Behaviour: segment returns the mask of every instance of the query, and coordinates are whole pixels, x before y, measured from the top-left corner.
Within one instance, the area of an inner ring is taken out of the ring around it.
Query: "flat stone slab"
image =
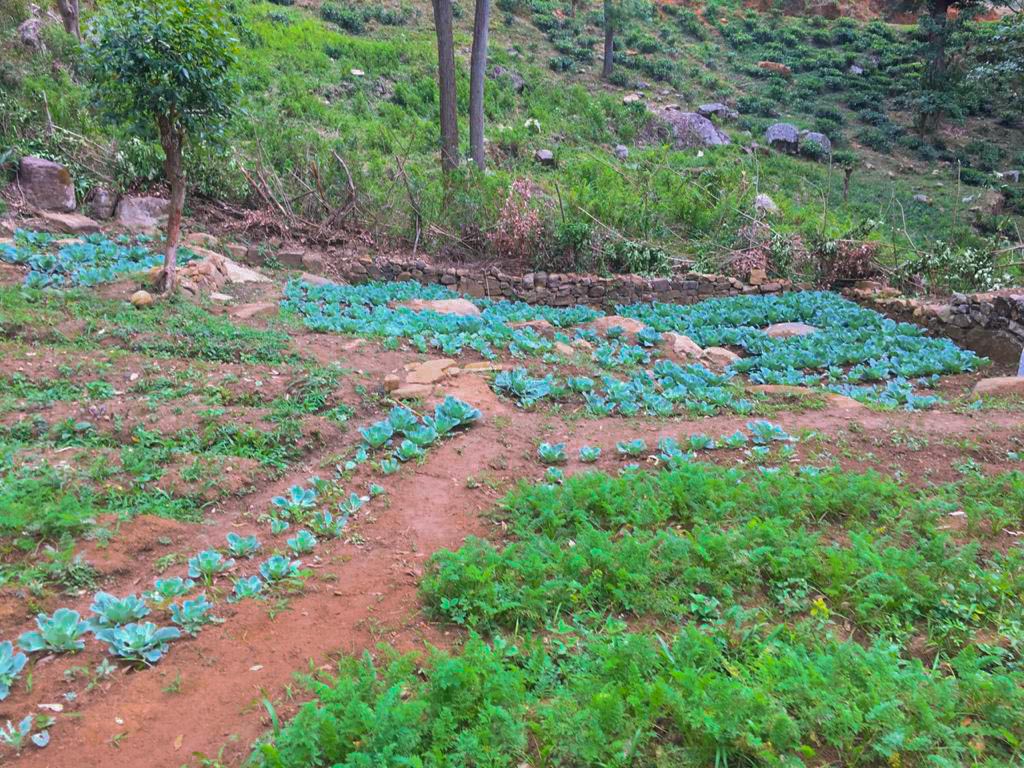
[[[988,377],[977,382],[972,390],[976,396],[1019,396],[1024,397],[1024,377],[1017,376]]]
[[[786,323],[779,323],[768,326],[763,332],[771,338],[782,339],[804,336],[817,332],[817,328],[807,324],[799,322],[788,322]]]
[[[406,366],[407,374],[405,380],[405,384],[433,384],[444,379],[449,375],[449,371],[457,366],[455,359],[437,358],[417,363],[413,363]]]
[[[100,225],[94,220],[86,216],[75,213],[63,213],[47,211],[41,211],[39,216],[53,227],[64,233],[73,234],[91,234],[100,232]]]
[[[634,335],[644,330],[647,326],[641,321],[631,318],[615,315],[607,315],[596,319],[588,326],[602,336],[606,336],[609,329],[616,327],[621,328],[624,333],[628,335]]]
[[[741,359],[739,355],[723,347],[709,347],[703,350],[702,359],[713,367],[724,369],[733,363]]]
[[[275,302],[258,302],[241,305],[234,308],[228,314],[234,319],[246,320],[255,318],[276,316],[279,311],[279,305]]]
[[[415,311],[432,311],[440,314],[466,316],[478,316],[482,313],[479,308],[471,302],[465,299],[445,299],[435,300],[413,299],[395,304],[395,308],[405,308]]]

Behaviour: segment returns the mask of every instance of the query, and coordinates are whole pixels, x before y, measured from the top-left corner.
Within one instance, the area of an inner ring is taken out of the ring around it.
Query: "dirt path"
[[[206,629],[195,639],[180,641],[156,668],[141,672],[120,672],[67,707],[46,750],[27,750],[16,764],[31,767],[177,768],[196,761],[195,754],[218,758],[226,765],[239,765],[270,723],[261,702],[269,698],[282,718],[290,716],[306,696],[293,677],[313,667],[331,668],[331,658],[340,652],[359,653],[384,640],[404,650],[446,644],[455,639],[427,622],[421,613],[416,588],[426,559],[440,548],[457,547],[468,534],[486,535],[490,529],[483,515],[516,478],[538,479],[543,471],[535,457],[537,441],[566,442],[571,457],[584,443],[605,449],[597,468],[613,472],[623,464],[614,451],[615,441],[642,436],[653,451],[659,437],[703,433],[715,436],[741,429],[749,419],[729,416],[693,421],[629,419],[578,420],[568,413],[522,412],[495,397],[483,377],[464,374],[448,383],[447,391],[483,409],[483,423],[431,450],[426,462],[385,479],[386,501],[373,502],[366,517],[353,526],[362,543],[322,542],[304,592],[289,598],[287,607],[271,619],[268,602],[229,606],[219,599],[217,612],[227,623]],[[825,437],[799,445],[801,457],[829,455],[848,469],[874,467],[887,472],[901,470],[914,482],[940,481],[956,477],[952,466],[968,440],[977,446],[978,460],[994,471],[1006,469],[1005,452],[1024,436],[1019,413],[878,413],[858,407],[781,413],[771,419],[791,432],[813,429]],[[224,509],[202,526],[174,525],[176,549],[191,551],[220,544],[227,531],[268,533],[254,518],[274,494],[308,478],[315,466],[340,446],[332,442],[276,483]],[[82,691],[83,685],[63,682],[64,670],[73,665],[96,667],[104,652],[92,641],[78,657],[63,657],[36,664],[32,694],[17,696],[18,706],[0,707],[5,717],[42,703],[60,702],[65,690]],[[118,574],[105,588],[120,594],[144,589],[154,577],[148,556]],[[138,536],[126,535],[123,546],[115,541],[108,556],[124,559],[142,549]],[[928,442],[924,452],[892,438],[902,433]],[[707,454],[707,458],[724,463],[736,462],[739,452]],[[86,595],[73,606],[85,612],[89,601]],[[168,529],[157,525],[148,535],[167,535]],[[367,472],[360,482],[376,479]]]

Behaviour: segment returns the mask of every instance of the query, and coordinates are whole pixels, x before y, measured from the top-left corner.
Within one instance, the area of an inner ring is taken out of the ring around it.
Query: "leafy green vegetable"
[[[315,537],[310,531],[303,529],[298,532],[295,536],[287,540],[288,547],[294,554],[307,554],[313,551],[317,545],[317,541]]]
[[[596,446],[582,446],[579,450],[579,458],[581,462],[588,463],[593,463],[597,461],[602,453],[601,448]]]
[[[243,536],[230,531],[226,536],[229,553],[235,557],[252,557],[262,546],[255,535]]]
[[[104,629],[97,632],[95,637],[108,645],[108,651],[114,656],[145,665],[156,664],[167,652],[169,642],[181,638],[181,633],[177,628],[171,627],[159,628],[151,622],[128,624],[122,627]]]
[[[218,621],[212,614],[213,606],[207,599],[203,592],[191,600],[186,600],[179,604],[171,605],[171,621],[178,625],[190,635],[195,636],[203,626]]]
[[[195,579],[201,578],[208,583],[218,575],[232,568],[236,564],[234,559],[226,559],[218,552],[214,550],[204,550],[188,560],[188,577]]]
[[[12,686],[27,662],[27,656],[23,653],[15,653],[13,644],[9,641],[2,641],[0,645],[0,701],[6,699]]]
[[[281,555],[273,555],[261,565],[259,569],[260,573],[266,581],[271,582],[282,580],[294,575],[298,573],[301,562],[297,560],[292,560],[285,556]]]
[[[564,443],[551,444],[546,442],[540,444],[538,448],[538,457],[542,463],[550,465],[562,464],[567,461],[567,457]]]
[[[50,616],[40,613],[36,619],[38,630],[25,633],[20,636],[18,643],[22,650],[29,652],[44,650],[56,652],[76,652],[84,648],[84,636],[90,629],[89,623],[81,620],[78,612],[65,608],[59,608]]]
[[[94,617],[89,622],[90,629],[94,632],[102,628],[113,627],[138,621],[148,615],[150,611],[143,599],[135,595],[129,595],[123,598],[118,598],[106,592],[97,592],[90,609]]]

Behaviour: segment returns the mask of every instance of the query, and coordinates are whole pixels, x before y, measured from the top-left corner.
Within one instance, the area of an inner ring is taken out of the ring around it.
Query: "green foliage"
[[[228,20],[220,5],[209,0],[157,0],[141,3],[130,0],[117,0],[103,6],[102,12],[91,19],[86,50],[98,105],[114,119],[131,123],[141,132],[148,133],[156,122],[163,121],[173,130],[199,137],[216,132],[231,111],[237,94],[237,83],[232,72],[237,53],[237,43]]]

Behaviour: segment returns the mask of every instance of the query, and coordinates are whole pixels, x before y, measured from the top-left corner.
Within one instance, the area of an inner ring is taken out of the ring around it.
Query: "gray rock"
[[[72,212],[60,212],[42,211],[41,216],[47,224],[47,228],[60,232],[76,235],[91,234],[99,232],[100,228],[97,222],[83,215]]]
[[[655,126],[656,133],[670,140],[675,149],[683,149],[726,145],[730,143],[729,137],[715,126],[710,120],[694,112],[686,112],[675,109],[665,108],[655,113],[654,122],[661,124]]]
[[[37,17],[31,17],[18,26],[18,30],[19,38],[22,44],[35,50],[42,50],[44,46],[40,35],[43,24],[42,19]]]
[[[502,79],[508,82],[509,84],[516,93],[522,93],[526,87],[526,81],[521,74],[514,70],[500,65],[495,65],[491,70],[491,78],[497,80]]]
[[[547,149],[540,149],[535,152],[534,158],[541,165],[550,167],[555,165],[555,160],[553,152]]]
[[[169,212],[169,202],[162,198],[143,196],[131,196],[121,198],[116,207],[116,219],[118,224],[132,232],[153,232],[161,227],[166,226]]]
[[[813,150],[808,149],[808,145],[817,145],[818,153],[825,156],[830,156],[832,153],[832,145],[830,139],[824,134],[819,132],[805,131],[801,131],[801,150],[805,151],[809,154],[814,154]]]
[[[848,70],[849,74],[857,76],[864,74],[864,69],[860,66],[856,64],[851,64]]]
[[[620,144],[615,146],[613,152],[616,158],[623,160],[627,159],[629,155],[629,149],[624,145]]]
[[[931,199],[927,195],[923,194],[917,194],[913,196],[913,201],[923,204],[931,204]]]
[[[739,115],[737,111],[722,103],[715,102],[701,105],[697,108],[697,113],[703,117],[708,118],[716,117],[726,120],[732,120],[738,118]]]
[[[31,205],[44,210],[66,212],[75,211],[76,201],[73,179],[65,167],[52,161],[37,157],[28,156],[21,159],[18,174],[18,182],[27,202]]]
[[[799,149],[800,134],[798,129],[794,125],[787,123],[777,123],[770,126],[765,133],[765,141],[774,149],[792,153],[796,153]]]
[[[1002,178],[1007,182],[1016,184],[1020,182],[1021,174],[1021,170],[1007,170],[1002,173]]]
[[[778,206],[770,196],[764,193],[760,193],[755,197],[754,206],[756,211],[761,214],[772,215],[779,212]]]
[[[86,199],[86,210],[89,215],[96,219],[106,220],[112,218],[116,209],[117,197],[113,191],[101,186],[97,186],[90,189]]]

